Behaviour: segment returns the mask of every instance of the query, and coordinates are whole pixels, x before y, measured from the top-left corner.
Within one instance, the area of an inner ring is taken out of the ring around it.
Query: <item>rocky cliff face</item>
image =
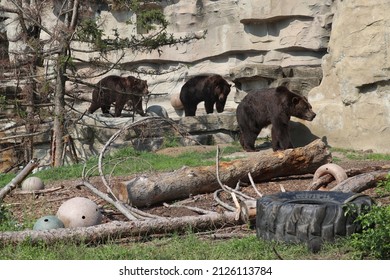
[[[225,1],[193,0],[185,1],[165,2],[164,11],[172,24],[171,31],[178,35],[188,33],[201,34],[206,33],[205,39],[201,39],[190,44],[171,48],[164,49],[161,56],[153,56],[146,54],[143,59],[151,60],[164,69],[178,69],[171,73],[169,78],[162,76],[155,81],[157,91],[172,93],[179,92],[182,85],[187,78],[202,73],[217,72],[236,84],[237,88],[243,90],[266,87],[284,83],[306,94],[313,87],[319,84],[322,73],[320,69],[321,59],[326,52],[330,32],[331,6],[327,1],[310,0],[292,1],[257,1],[253,0],[235,1]]]
[[[178,37],[193,33],[200,38],[205,34],[204,39],[200,39],[188,44],[162,48],[162,52],[142,53],[127,53],[122,67],[130,71],[134,69],[145,72],[158,73],[160,75],[149,75],[148,81],[154,93],[165,93],[169,95],[177,93],[188,78],[202,73],[218,73],[236,85],[237,89],[245,91],[254,88],[261,88],[283,84],[306,95],[312,87],[319,85],[322,76],[321,61],[326,52],[329,39],[332,16],[332,1],[316,0],[281,1],[229,0],[214,1],[210,0],[188,0],[184,1],[161,1],[160,6],[170,23],[170,31]],[[100,14],[100,20],[110,31],[114,25],[121,30],[121,24],[112,20],[119,18],[119,12],[123,17],[123,12],[103,10]],[[236,108],[233,93],[227,107]],[[165,104],[170,114],[175,114],[168,102]],[[164,98],[156,101],[162,103],[170,98]]]
[[[328,54],[324,56],[322,65],[324,75],[321,85],[310,91],[309,99],[317,113],[317,117],[312,123],[308,125],[314,134],[326,137],[330,145],[334,146],[357,149],[371,149],[375,151],[390,152],[390,28],[390,2],[381,0],[376,1],[355,0],[351,1],[336,1],[334,8],[335,12],[333,22]]]
[[[166,47],[161,52],[143,53],[127,52],[121,64],[123,71],[114,71],[109,74],[129,75],[135,70],[143,72],[142,78],[147,80],[152,93],[161,94],[151,97],[147,105],[163,105],[171,118],[179,118],[180,114],[172,108],[169,101],[172,94],[177,94],[187,79],[198,74],[218,73],[235,85],[227,102],[227,111],[233,112],[245,92],[254,88],[266,88],[283,84],[294,90],[307,96],[318,114],[312,123],[304,122],[298,127],[307,126],[315,136],[326,138],[331,146],[359,149],[371,149],[378,152],[390,152],[390,87],[389,72],[390,4],[388,0],[294,0],[168,0],[156,2],[170,22],[169,30],[177,36],[193,34],[201,38],[189,44]],[[133,19],[135,15],[127,11],[114,11],[107,3],[91,7],[91,15],[105,27],[107,36],[115,27],[124,37],[141,31],[135,26],[125,25],[126,20]],[[52,12],[44,19],[47,26],[55,21]],[[83,59],[94,59],[94,54],[80,54]],[[79,65],[80,72],[90,71],[88,65]],[[89,106],[88,102],[78,104],[81,111]],[[293,125],[293,133],[298,134],[308,129],[295,130]],[[118,55],[114,52],[110,57],[114,62]],[[90,89],[84,95],[90,99]],[[12,30],[6,31],[12,38]]]

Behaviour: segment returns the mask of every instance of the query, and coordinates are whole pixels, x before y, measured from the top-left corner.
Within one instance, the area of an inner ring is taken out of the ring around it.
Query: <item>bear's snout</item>
[[[314,111],[309,111],[311,112],[307,112],[309,113],[307,114],[306,115],[308,121],[312,121],[316,116],[316,113],[312,112]]]

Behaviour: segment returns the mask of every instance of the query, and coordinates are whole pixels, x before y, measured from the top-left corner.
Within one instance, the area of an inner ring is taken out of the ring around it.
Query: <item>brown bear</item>
[[[142,97],[149,94],[147,81],[136,78],[132,76],[122,77],[114,75],[110,75],[100,80],[96,85],[96,87],[93,91],[91,104],[88,110],[89,113],[93,113],[100,108],[104,114],[108,114],[112,104],[115,103],[115,110],[114,117],[119,117],[126,103],[127,104],[132,107],[134,111],[143,116],[145,115],[142,105]]]
[[[197,106],[200,102],[204,101],[205,110],[207,114],[213,113],[214,109],[213,108],[215,103],[217,112],[220,113],[224,111],[224,109],[227,97],[230,92],[231,85],[224,79],[219,75],[214,74],[212,75],[201,75],[193,77],[186,82],[181,89],[179,97],[184,109],[185,116],[195,116]]]
[[[238,124],[240,131],[240,142],[243,148],[248,152],[255,151],[255,141],[262,128],[272,124],[271,134],[272,140],[272,147],[274,151],[293,148],[289,133],[289,122],[291,116],[310,121],[313,120],[316,115],[312,110],[311,106],[305,97],[292,92],[283,86],[278,86],[280,87],[253,91],[246,95],[237,107],[236,114]]]

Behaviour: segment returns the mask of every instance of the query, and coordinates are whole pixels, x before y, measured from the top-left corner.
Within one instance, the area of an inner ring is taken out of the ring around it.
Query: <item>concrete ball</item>
[[[180,99],[180,94],[173,94],[170,99],[170,102],[173,108],[177,110],[182,110],[184,107]]]
[[[40,178],[36,177],[27,177],[22,183],[22,187],[21,185],[22,190],[29,191],[41,190],[44,189],[44,184],[42,180]]]
[[[62,221],[55,216],[54,215],[50,215],[48,216],[44,216],[38,219],[35,223],[33,227],[33,230],[47,230],[51,229],[64,228],[64,225]]]
[[[102,219],[102,215],[96,203],[91,200],[87,198],[81,197],[75,197],[64,202],[59,208],[56,215],[64,224],[66,228],[85,227],[96,225],[101,223]]]

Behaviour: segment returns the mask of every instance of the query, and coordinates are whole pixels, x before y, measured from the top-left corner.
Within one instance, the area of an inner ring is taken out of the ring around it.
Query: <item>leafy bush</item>
[[[11,212],[3,205],[2,205],[0,201],[0,232],[3,231],[11,231],[18,230],[19,228],[19,226],[13,218]]]
[[[390,259],[390,205],[384,206],[374,205],[369,212],[363,213],[358,216],[357,221],[362,225],[362,232],[353,234],[351,242],[352,246],[361,251],[364,257],[371,257],[377,259]],[[379,183],[377,187],[380,195],[390,195],[390,175],[388,175],[387,180]]]

